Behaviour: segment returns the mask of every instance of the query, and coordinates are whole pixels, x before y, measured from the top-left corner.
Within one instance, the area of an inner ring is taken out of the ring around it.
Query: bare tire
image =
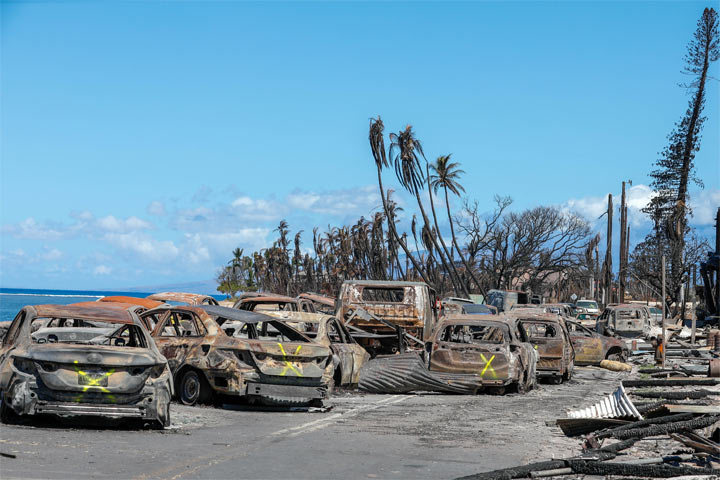
[[[186,405],[192,405],[208,403],[212,396],[209,385],[201,373],[195,370],[187,370],[182,376],[179,387],[179,398],[182,403]]]

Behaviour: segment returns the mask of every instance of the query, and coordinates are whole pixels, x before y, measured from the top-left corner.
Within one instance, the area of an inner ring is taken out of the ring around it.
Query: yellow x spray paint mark
[[[292,370],[298,376],[302,377],[303,375],[292,365],[290,361],[288,361],[286,357],[287,355],[282,344],[278,342],[278,344],[283,355],[283,360],[286,366],[280,374],[281,376],[285,376],[288,370]],[[297,355],[301,349],[301,345],[298,345],[297,349],[295,350],[294,355]]]
[[[484,376],[485,372],[489,369],[493,377],[493,378],[497,378],[496,372],[494,370],[491,365],[491,364],[495,357],[493,354],[489,360],[485,359],[487,358],[482,354],[480,354],[481,359],[486,362],[485,366],[481,373],[481,376]]]
[[[104,387],[100,384],[105,378],[109,377],[114,373],[114,369],[112,369],[98,377],[91,376],[82,370],[76,365],[74,368],[79,377],[78,380],[83,377],[83,382],[87,382],[83,387],[83,393],[87,392],[88,390],[93,389],[92,391],[99,391],[103,393],[110,393],[110,390]],[[82,395],[77,398],[77,401],[81,401]],[[112,402],[115,397],[110,396],[109,398]],[[78,361],[74,361],[75,364],[78,364]]]

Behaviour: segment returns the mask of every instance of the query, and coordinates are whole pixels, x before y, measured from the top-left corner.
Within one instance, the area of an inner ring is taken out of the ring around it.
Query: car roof
[[[231,320],[240,321],[246,323],[256,323],[266,321],[277,321],[278,319],[256,312],[214,305],[204,305],[196,307],[212,316],[225,318]]]
[[[97,302],[104,303],[114,303],[121,304],[138,305],[144,307],[148,309],[154,308],[163,304],[163,302],[158,301],[147,298],[143,298],[124,296],[107,296],[99,299]]]
[[[369,286],[391,288],[398,288],[408,286],[429,286],[423,282],[399,281],[369,280],[345,280],[342,284],[346,284],[362,286]]]
[[[278,295],[266,296],[255,296],[243,298],[240,301],[240,303],[248,303],[252,302],[257,303],[272,303],[276,302],[297,303],[297,299],[288,296]]]
[[[134,323],[133,315],[130,312],[127,305],[121,304],[90,302],[84,302],[80,304],[66,305],[47,304],[45,305],[36,305],[25,308],[31,308],[41,317],[64,318],[69,318],[91,320],[112,323],[117,323],[130,324]]]
[[[513,317],[519,320],[524,321],[531,321],[552,322],[554,323],[562,321],[562,317],[556,314],[546,313],[527,312],[523,312],[523,310],[512,310],[506,315],[509,317]]]
[[[298,298],[301,298],[309,300],[322,304],[329,306],[334,306],[335,302],[334,298],[318,294],[312,293],[302,293],[298,295]]]
[[[191,303],[198,303],[202,302],[205,298],[213,298],[209,295],[181,292],[161,292],[150,295],[145,298],[158,301],[171,301]]]
[[[504,325],[509,325],[513,323],[515,319],[502,314],[492,314],[484,315],[480,317],[478,315],[456,314],[445,317],[438,325],[446,326],[462,324],[463,325],[483,325],[496,322],[506,324]]]

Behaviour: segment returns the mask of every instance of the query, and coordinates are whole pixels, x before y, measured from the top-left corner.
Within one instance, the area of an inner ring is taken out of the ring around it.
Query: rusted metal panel
[[[145,298],[141,298],[125,296],[108,296],[100,298],[96,302],[105,303],[114,303],[132,305],[136,305],[141,306],[147,309],[154,308],[160,306],[163,302],[158,301]]]

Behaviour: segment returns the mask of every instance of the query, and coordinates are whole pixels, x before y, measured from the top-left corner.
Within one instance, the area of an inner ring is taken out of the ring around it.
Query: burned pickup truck
[[[508,391],[524,393],[535,387],[538,356],[532,345],[528,343],[526,335],[519,321],[496,315],[486,315],[481,318],[468,315],[458,315],[445,318],[437,326],[422,355],[415,352],[377,357],[366,364],[361,373],[359,389],[375,393],[400,393],[421,390],[473,394],[480,392],[501,393]]]
[[[317,344],[285,322],[262,314],[213,305],[191,306],[165,306],[144,312],[141,316],[145,324],[153,327],[152,335],[160,350],[166,357],[175,378],[177,395],[181,402],[188,405],[210,402],[214,397],[225,396],[246,400],[250,403],[281,406],[302,406],[321,403],[327,392],[333,373],[332,353],[329,347]]]
[[[364,331],[366,335],[353,334],[359,343],[372,355],[394,353],[402,350],[400,345],[402,337],[414,339],[414,343],[422,349],[422,344],[430,338],[438,318],[437,299],[435,291],[426,284],[421,282],[354,280],[348,280],[342,284],[338,299],[338,309],[336,316],[348,325]]]
[[[64,417],[93,416],[116,419],[132,419],[151,422],[161,427],[170,425],[170,400],[173,392],[171,375],[166,361],[133,312],[99,305],[93,306],[81,306],[41,305],[24,307],[15,318],[0,348],[0,419],[4,422],[12,421],[18,416],[46,414]],[[54,336],[36,335],[32,333],[33,325],[41,325],[36,334],[47,324],[61,325],[53,328],[67,331]],[[78,329],[95,330],[96,336],[90,341],[85,334],[73,337],[73,330]]]

